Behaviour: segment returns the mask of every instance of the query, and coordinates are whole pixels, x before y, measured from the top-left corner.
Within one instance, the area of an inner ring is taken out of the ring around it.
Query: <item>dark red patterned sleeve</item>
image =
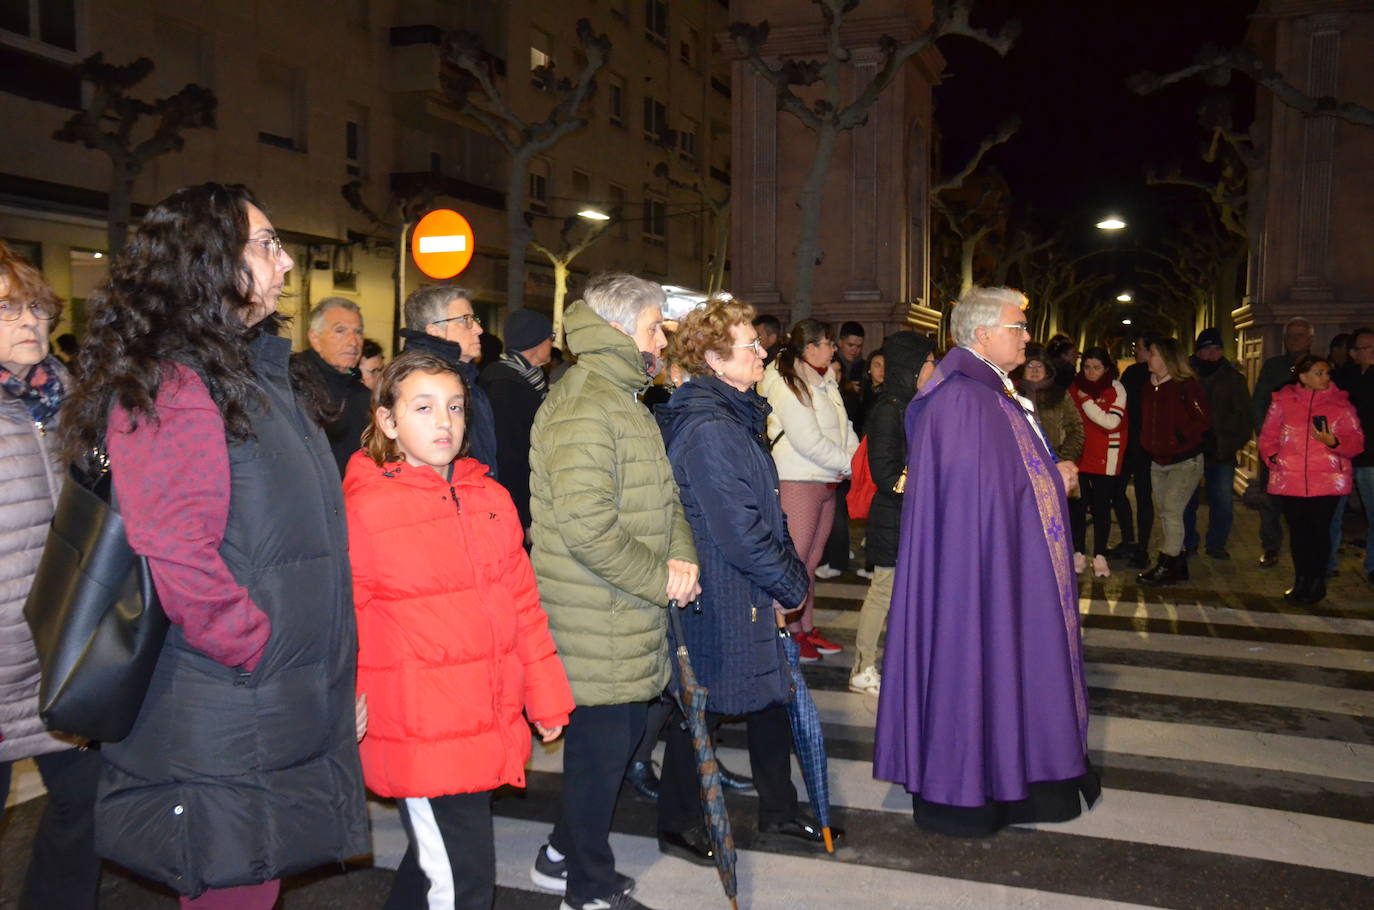
[[[186,367],[172,365],[155,401],[159,418],[156,424],[142,419],[132,431],[128,413],[117,405],[110,417],[107,444],[116,495],[132,548],[147,558],[163,608],[171,621],[180,627],[188,643],[223,665],[253,670],[263,654],[271,631],[269,618],[252,601],[248,591],[236,582],[219,552],[226,527],[230,503],[230,467],[222,417],[200,378]]]

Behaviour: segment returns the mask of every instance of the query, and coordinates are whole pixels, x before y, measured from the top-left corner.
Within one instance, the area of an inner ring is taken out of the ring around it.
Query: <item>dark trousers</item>
[[[615,890],[615,858],[608,840],[619,790],[629,762],[644,733],[648,702],[576,707],[564,732],[563,794],[559,817],[548,842],[568,860],[567,897],[583,901],[609,897]]]
[[[1297,497],[1293,496],[1271,496],[1276,500],[1288,525],[1292,557],[1296,576],[1324,579],[1331,551],[1330,527],[1336,506],[1341,497],[1335,496]]]
[[[1213,463],[1204,465],[1204,477],[1202,487],[1195,491],[1184,511],[1185,547],[1191,550],[1197,550],[1200,538],[1197,529],[1197,514],[1201,497],[1201,492],[1205,491],[1209,512],[1208,527],[1204,543],[1208,550],[1225,549],[1234,519],[1234,491],[1235,465],[1230,463]]]
[[[457,910],[491,910],[495,892],[495,853],[490,791],[425,798],[398,799],[396,803],[410,843],[397,870],[384,910],[418,910],[432,906],[453,907]]]
[[[647,709],[645,728],[639,744],[634,753],[632,760],[636,762],[649,763],[652,757],[652,753],[665,724],[673,710],[673,701],[665,695],[649,703]]]
[[[798,813],[798,796],[791,779],[791,730],[786,705],[771,706],[744,716],[751,769],[758,798],[760,826],[794,819]],[[660,779],[660,789],[658,826],[661,831],[682,832],[704,824],[696,760],[690,732],[685,728],[681,711],[675,711],[668,724],[664,762]],[[724,716],[708,711],[706,715],[707,728],[713,735]]]
[[[832,527],[822,557],[821,564],[842,571],[847,571],[849,566],[850,540],[849,515],[847,509],[847,494],[850,489],[850,480],[846,479],[840,483],[836,491],[837,498]]]
[[[96,908],[102,865],[95,852],[93,810],[101,765],[100,752],[95,749],[71,749],[39,756],[34,759],[49,795],[32,846],[32,854],[18,906],[21,910],[45,910],[49,908]],[[0,818],[9,792],[13,762],[0,762]]]
[[[1075,550],[1086,554],[1086,515],[1091,508],[1094,542],[1092,555],[1105,555],[1110,532],[1112,507],[1119,492],[1124,486],[1124,477],[1079,473],[1079,482],[1081,492],[1078,498],[1070,500],[1071,521]],[[1123,527],[1123,538],[1129,535],[1129,525]]]
[[[1262,497],[1259,510],[1260,516],[1260,542],[1262,550],[1278,552],[1281,548],[1283,539],[1282,521],[1283,511],[1275,496],[1267,495]],[[1260,469],[1260,478],[1261,488],[1267,491],[1269,484],[1269,470],[1261,458]]]
[[[1128,482],[1135,487],[1135,532],[1134,541],[1144,550],[1148,550],[1154,518],[1153,493],[1151,468],[1152,462],[1148,455],[1141,453],[1127,456],[1118,499],[1125,506],[1117,505],[1117,513],[1124,542],[1129,541],[1131,529],[1129,501],[1126,497],[1126,486]]]

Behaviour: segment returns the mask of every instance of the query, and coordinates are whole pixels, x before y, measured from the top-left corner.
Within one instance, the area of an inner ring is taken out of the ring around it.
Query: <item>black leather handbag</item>
[[[140,712],[169,624],[160,605],[146,560],[130,548],[122,519],[114,504],[110,471],[104,470],[92,478],[74,465],[64,483],[38,569],[24,609],[40,662],[39,714],[49,729],[97,741],[116,742],[126,737]]]

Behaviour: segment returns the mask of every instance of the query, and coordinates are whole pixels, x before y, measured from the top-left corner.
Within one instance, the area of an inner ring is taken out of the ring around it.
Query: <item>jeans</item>
[[[1349,494],[1338,496],[1330,526],[1330,554],[1327,569],[1327,575],[1333,575],[1339,570],[1339,550],[1342,540],[1343,522],[1346,510]]]
[[[1070,520],[1075,552],[1087,554],[1086,537],[1086,521],[1089,508],[1092,515],[1094,543],[1091,552],[1094,556],[1106,554],[1111,525],[1112,506],[1125,484],[1124,476],[1118,475],[1102,475],[1087,473],[1079,473],[1080,496],[1069,500],[1071,516]],[[1123,540],[1129,539],[1129,528],[1123,525]]]
[[[1206,549],[1211,550],[1225,549],[1233,523],[1234,478],[1236,469],[1234,464],[1204,464],[1203,484],[1209,509],[1209,520],[1205,543]],[[1196,518],[1200,500],[1200,490],[1195,490],[1184,511],[1185,547],[1191,550],[1198,549],[1199,539],[1196,524]]]
[[[94,807],[102,757],[97,749],[69,749],[37,756],[35,762],[49,795],[35,834],[30,861],[21,892],[15,887],[20,910],[44,910],[48,908],[79,910],[97,907],[102,864],[94,848]],[[0,762],[0,820],[9,791],[13,762]]]
[[[1155,512],[1159,516],[1163,537],[1159,550],[1163,555],[1176,556],[1182,551],[1184,540],[1183,514],[1189,498],[1196,488],[1203,474],[1203,455],[1198,455],[1184,461],[1169,465],[1151,464],[1151,480]]]
[[[1354,467],[1354,484],[1363,505],[1368,524],[1365,555],[1363,570],[1367,578],[1374,570],[1374,466]]]
[[[1134,541],[1143,551],[1148,549],[1154,517],[1153,497],[1151,481],[1152,462],[1148,456],[1131,454],[1127,459],[1119,494],[1114,505],[1122,533],[1122,543]],[[1130,502],[1126,495],[1127,482],[1134,483],[1136,504],[1135,525],[1135,536],[1131,537],[1131,519]]]

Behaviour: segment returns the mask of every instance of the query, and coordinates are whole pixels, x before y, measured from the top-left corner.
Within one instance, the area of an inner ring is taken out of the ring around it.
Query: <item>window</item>
[[[646,38],[666,50],[667,46],[668,24],[668,9],[666,0],[645,0],[645,16]]]
[[[657,245],[664,245],[666,238],[666,202],[662,199],[647,195],[643,207],[643,235],[646,240]]]
[[[8,37],[21,39],[20,43],[45,45],[51,48],[75,52],[78,45],[78,0],[0,0],[0,31],[9,33]]]
[[[546,215],[549,211],[549,188],[551,167],[548,161],[542,159],[532,163],[528,180],[529,210]]]
[[[611,183],[608,188],[608,195],[611,210],[609,214],[616,220],[612,229],[615,237],[622,240],[627,239],[628,235],[626,218],[628,214],[626,207],[627,194],[625,188]]]
[[[304,77],[301,72],[276,61],[262,60],[259,65],[259,88],[257,102],[260,127],[259,141],[264,144],[297,151],[305,151],[304,126]]]
[[[575,169],[571,175],[571,189],[574,205],[580,207],[588,202],[591,196],[591,175]]]
[[[679,46],[680,60],[693,69],[697,69],[698,49],[700,45],[699,33],[694,29],[688,27],[684,29],[685,35],[680,39]]]
[[[368,140],[368,110],[360,105],[350,103],[346,106],[348,119],[345,123],[345,145],[346,175],[356,177],[363,177],[367,175]]]
[[[189,84],[197,84],[206,88],[213,88],[213,43],[204,31],[176,20],[159,17],[155,25],[155,36],[157,49],[156,66],[150,78],[152,94],[158,97],[169,97]]]
[[[431,152],[429,156],[429,171],[433,174],[443,174],[443,163],[442,156],[437,152]]]
[[[697,138],[699,130],[699,124],[691,118],[683,118],[682,128],[679,134],[679,153],[682,159],[691,162],[695,162],[697,155]]]
[[[613,125],[624,126],[627,85],[624,78],[613,73],[608,81],[609,119]]]
[[[664,104],[651,97],[646,96],[643,103],[644,121],[644,135],[646,139],[655,142],[663,141],[668,135],[667,109]]]
[[[553,61],[553,44],[552,37],[542,29],[532,27],[530,43],[530,70],[533,71],[541,67],[552,65]]]

